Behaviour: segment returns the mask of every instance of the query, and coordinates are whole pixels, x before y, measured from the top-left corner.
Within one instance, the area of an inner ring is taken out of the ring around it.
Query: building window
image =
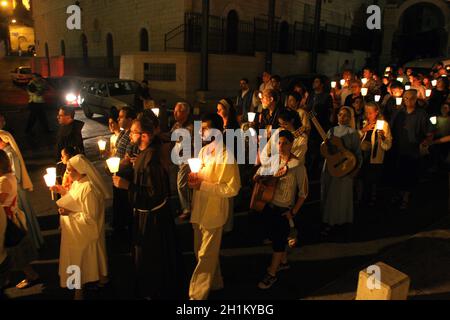
[[[66,51],[65,44],[64,40],[61,40],[61,54],[62,56],[66,56]]]
[[[144,80],[163,81],[176,81],[176,64],[171,64],[151,63],[144,63]]]
[[[148,32],[144,27],[140,32],[140,51],[143,51],[148,52],[149,50],[149,37]]]
[[[45,43],[45,54],[46,58],[49,58],[50,54],[49,56],[49,48],[48,43]]]
[[[114,66],[114,55],[113,42],[113,38],[111,34],[109,33],[108,32],[106,41],[107,53],[107,64],[108,68],[113,68]]]
[[[286,21],[282,21],[280,25],[279,36],[279,52],[282,53],[288,53],[289,49],[289,25]]]
[[[87,38],[85,34],[82,34],[81,37],[81,44],[82,48],[83,62],[85,66],[88,66],[89,64],[88,45],[88,43]]]
[[[227,18],[226,43],[227,52],[232,53],[233,53],[237,52],[238,46],[239,21],[238,13],[234,10],[232,10],[228,13]]]

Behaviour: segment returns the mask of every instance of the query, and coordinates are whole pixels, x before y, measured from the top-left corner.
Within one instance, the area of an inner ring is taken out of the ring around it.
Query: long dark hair
[[[7,154],[4,150],[0,150],[0,174],[3,175],[8,173],[12,173],[12,169],[10,160]]]

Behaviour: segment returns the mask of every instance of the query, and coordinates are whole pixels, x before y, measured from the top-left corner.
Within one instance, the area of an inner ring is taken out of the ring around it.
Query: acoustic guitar
[[[309,117],[319,133],[323,141],[320,150],[322,155],[326,160],[328,170],[331,176],[338,177],[343,177],[349,174],[354,171],[357,165],[357,160],[355,155],[347,149],[345,147],[343,142],[341,138],[334,136],[328,137],[318,121],[315,114],[312,110],[309,114]]]
[[[273,200],[277,183],[280,178],[287,174],[288,167],[284,166],[274,175],[263,176],[259,176],[258,180],[256,180],[253,191],[249,208],[257,212],[262,212],[266,204],[270,203]]]

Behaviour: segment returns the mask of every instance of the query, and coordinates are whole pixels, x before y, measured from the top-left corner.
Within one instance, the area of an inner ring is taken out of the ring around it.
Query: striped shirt
[[[119,135],[117,139],[116,146],[117,151],[116,152],[116,157],[118,157],[122,160],[125,156],[127,151],[127,148],[130,143],[130,130],[122,130]]]

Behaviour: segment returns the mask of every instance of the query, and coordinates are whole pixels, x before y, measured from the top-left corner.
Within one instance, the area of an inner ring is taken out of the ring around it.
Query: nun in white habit
[[[66,191],[60,186],[53,188],[64,196],[57,203],[59,207],[61,231],[60,261],[59,266],[60,284],[63,288],[68,287],[67,279],[71,275],[66,272],[69,266],[79,266],[81,273],[81,285],[98,281],[100,285],[108,283],[108,272],[105,239],[105,200],[112,197],[110,189],[92,163],[83,155],[77,155],[68,160],[67,171],[73,181],[70,191]],[[82,287],[75,291],[75,299],[83,299]]]

